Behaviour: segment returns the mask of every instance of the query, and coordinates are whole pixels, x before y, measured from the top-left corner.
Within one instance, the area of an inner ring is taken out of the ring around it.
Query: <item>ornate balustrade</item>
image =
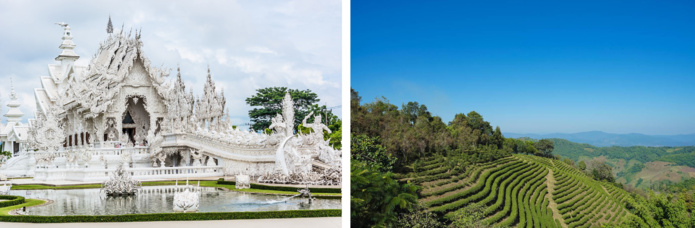
[[[199,167],[175,167],[153,168],[127,168],[126,171],[131,173],[134,180],[155,180],[160,179],[187,178],[214,177],[223,176],[223,166],[201,166]],[[34,180],[41,181],[72,181],[95,182],[105,181],[109,179],[109,173],[115,171],[115,169],[52,169],[36,169],[35,172]]]
[[[195,181],[190,181],[189,185],[185,185],[185,181],[179,181],[178,185],[174,185],[156,186],[145,187],[138,189],[138,194],[142,195],[143,194],[171,193],[182,192],[186,189],[190,189],[188,190],[194,192],[210,193],[214,193],[218,191],[214,188],[210,187],[198,187]]]
[[[119,148],[85,148],[86,150],[91,152],[93,156],[100,156],[102,155],[107,156],[112,155],[119,156],[125,153],[130,153],[133,155],[147,155],[149,152],[149,147],[145,146],[135,146],[137,147]],[[63,150],[52,153],[57,158],[62,157],[66,157],[69,150],[78,151],[83,148],[76,147],[74,148],[68,147]],[[34,156],[44,154],[49,154],[50,152],[39,151],[26,152],[25,155]]]
[[[228,141],[223,137],[214,137],[198,134],[170,134],[165,136],[165,140],[162,144],[162,148],[171,147],[178,147],[185,146],[202,150],[207,153],[212,154],[219,157],[242,161],[259,162],[274,162],[275,158],[275,153],[276,147],[272,147],[252,145],[243,145]]]

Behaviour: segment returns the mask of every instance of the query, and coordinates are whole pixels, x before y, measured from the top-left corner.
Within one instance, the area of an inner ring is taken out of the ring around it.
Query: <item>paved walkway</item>
[[[244,220],[223,220],[201,221],[182,221],[134,222],[112,223],[54,223],[44,224],[22,223],[8,223],[0,222],[0,227],[5,228],[33,228],[37,227],[44,228],[89,228],[93,227],[106,228],[120,228],[124,227],[133,228],[151,228],[155,227],[178,228],[178,227],[185,228],[197,227],[214,228],[244,227],[245,228],[277,227],[288,228],[308,228],[312,227],[323,228],[338,228],[342,226],[341,217],[327,217],[325,218],[303,218],[281,219],[266,219]]]

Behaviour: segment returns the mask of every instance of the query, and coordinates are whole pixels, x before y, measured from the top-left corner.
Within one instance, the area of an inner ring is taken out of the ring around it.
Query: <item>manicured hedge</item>
[[[47,223],[89,222],[126,222],[149,221],[173,221],[196,220],[223,220],[246,219],[290,218],[309,217],[340,217],[343,212],[339,209],[326,209],[322,210],[300,210],[278,211],[252,212],[217,212],[195,213],[170,213],[148,214],[107,215],[97,215],[59,216],[36,216],[32,215],[16,216],[0,216],[0,221],[9,222]]]
[[[217,181],[217,184],[226,185],[236,185],[236,182],[234,181],[224,181],[221,177],[220,180]]]
[[[16,205],[21,204],[25,202],[25,198],[20,196],[4,195],[0,195],[0,199],[6,200],[8,201],[1,201],[0,204],[0,208],[5,207],[13,206]]]
[[[295,187],[275,186],[264,185],[251,183],[251,188],[254,189],[274,190],[279,191],[289,191],[296,192],[299,188]],[[309,188],[309,190],[313,193],[341,193],[341,189],[339,188]],[[235,185],[235,181],[225,181],[219,180],[218,179],[217,184],[224,185]]]

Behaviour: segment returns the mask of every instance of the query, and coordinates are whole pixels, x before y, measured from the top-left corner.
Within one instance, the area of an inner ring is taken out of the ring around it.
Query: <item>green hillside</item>
[[[653,160],[686,155],[692,152],[691,148],[668,148],[661,150],[641,147],[633,152],[628,150],[573,146],[570,141],[532,140],[504,138],[499,127],[494,127],[477,112],[459,113],[448,123],[427,111],[427,106],[414,102],[404,103],[400,108],[383,98],[362,105],[358,92],[351,90],[351,138],[350,149],[351,227],[358,227],[612,227],[694,227],[695,195],[687,190],[690,184],[680,185],[672,191],[642,191],[616,182],[616,173],[639,172],[641,176],[633,178],[642,181],[674,178],[679,171],[665,162]],[[575,162],[558,154],[578,160],[585,158],[592,162]],[[642,159],[653,161],[644,163]]]
[[[472,165],[463,169],[450,169],[446,157],[434,157],[423,162],[421,167],[416,167],[414,172],[403,175],[403,180],[408,180],[422,187],[419,201],[430,211],[442,216],[454,223],[458,213],[473,205],[482,205],[482,224],[495,226],[540,227],[590,227],[614,223],[631,214],[626,208],[632,198],[628,193],[606,182],[599,182],[563,162],[552,159],[516,154],[505,158],[486,163]],[[445,173],[449,175],[439,175]]]
[[[570,159],[577,163],[581,161],[587,162],[594,161],[604,162],[612,167],[617,181],[630,186],[643,189],[656,189],[664,184],[673,184],[688,180],[695,176],[695,158],[695,146],[673,147],[646,147],[642,146],[622,147],[615,146],[609,147],[596,147],[588,144],[572,142],[564,139],[550,139],[554,144],[555,147],[553,153]]]
[[[614,159],[635,160],[644,163],[654,161],[660,161],[673,162],[678,165],[695,167],[695,160],[691,159],[681,159],[684,158],[692,158],[695,154],[695,146],[671,147],[649,147],[641,146],[621,147],[617,146],[605,147],[598,147],[583,143],[577,143],[562,139],[552,138],[555,146],[554,154],[569,158],[575,161],[579,160],[583,157],[594,157],[605,156],[610,159]]]

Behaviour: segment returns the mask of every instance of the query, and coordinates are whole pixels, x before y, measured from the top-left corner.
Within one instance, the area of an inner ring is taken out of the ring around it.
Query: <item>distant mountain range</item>
[[[636,133],[624,134],[616,134],[599,131],[588,131],[590,132],[570,133],[534,134],[512,133],[503,133],[504,136],[508,138],[514,138],[527,137],[535,139],[554,138],[566,139],[573,142],[584,143],[600,147],[613,146],[650,146],[654,147],[659,146],[695,146],[695,134],[671,135],[648,135]]]

